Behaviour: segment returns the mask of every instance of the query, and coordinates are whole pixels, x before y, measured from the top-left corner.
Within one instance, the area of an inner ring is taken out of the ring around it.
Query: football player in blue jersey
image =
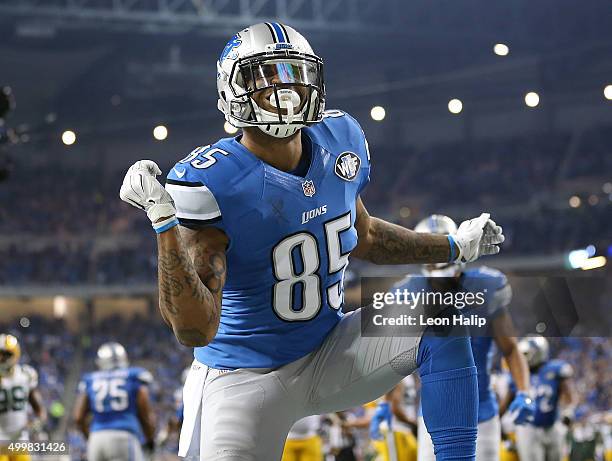
[[[217,64],[218,106],[229,123],[242,129],[241,134],[194,150],[170,170],[165,188],[155,179],[162,171],[151,161],[139,161],[128,170],[119,194],[123,200],[146,212],[157,234],[160,311],[180,343],[195,348],[195,359],[184,389],[185,409],[179,454],[207,460],[279,460],[287,433],[294,422],[307,415],[330,413],[374,400],[420,366],[433,375],[450,372],[449,380],[433,379],[424,386],[432,395],[459,392],[476,392],[476,378],[468,345],[457,346],[451,361],[437,362],[439,348],[413,335],[409,337],[361,337],[361,311],[343,316],[343,277],[350,255],[378,264],[431,263],[474,260],[483,255],[498,253],[503,231],[485,214],[463,223],[453,236],[420,234],[369,215],[359,195],[369,182],[370,158],[364,132],[353,118],[341,111],[326,111],[322,60],[313,51],[306,39],[291,27],[276,23],[261,23],[239,32],[226,44]],[[444,421],[434,421],[438,459],[469,459],[475,436],[475,408],[473,413],[454,414]],[[476,406],[468,397],[466,403],[452,401],[449,405]]]
[[[538,335],[524,337],[518,344],[528,361],[531,372],[531,385],[535,395],[535,402],[536,408],[534,418],[530,425],[516,427],[517,447],[520,461],[560,461],[563,457],[563,426],[559,420],[559,407],[564,405],[568,414],[573,410],[573,394],[571,390],[570,379],[573,375],[573,370],[570,364],[562,360],[549,360],[549,345],[547,339]]]
[[[422,269],[423,276],[410,276],[397,287],[413,292],[438,290],[440,284],[445,284],[443,290],[455,290],[483,294],[483,303],[463,312],[467,314],[474,313],[485,319],[487,323],[486,328],[472,329],[471,347],[478,374],[478,431],[476,461],[498,461],[501,439],[501,432],[498,402],[491,385],[492,363],[496,345],[506,360],[515,382],[519,383],[518,391],[509,408],[513,415],[515,424],[523,424],[533,417],[535,408],[528,395],[529,387],[529,371],[527,362],[519,349],[517,340],[513,335],[515,330],[507,308],[511,301],[512,291],[505,275],[499,271],[485,266],[465,269],[462,264],[452,263],[432,265],[424,265]],[[453,234],[458,230],[455,222],[446,215],[431,215],[417,224],[414,231],[426,233]],[[419,420],[419,435],[418,460],[423,461],[434,459],[432,444],[422,417]]]
[[[140,440],[144,440],[147,450],[153,449],[155,431],[154,418],[150,405],[148,387],[152,381],[152,375],[145,369],[129,366],[127,354],[123,346],[117,343],[105,343],[98,349],[96,363],[100,371],[85,374],[79,384],[79,392],[74,411],[74,419],[77,426],[88,439],[87,457],[89,461],[104,461],[111,460],[140,461],[144,459]]]

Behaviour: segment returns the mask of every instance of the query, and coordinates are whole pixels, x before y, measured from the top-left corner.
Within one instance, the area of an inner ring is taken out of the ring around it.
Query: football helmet
[[[268,135],[279,138],[289,137],[304,127],[322,120],[325,102],[325,95],[322,59],[315,54],[307,40],[293,28],[279,23],[261,23],[250,26],[232,37],[223,50],[217,63],[218,109],[223,112],[227,121],[235,127],[245,127],[256,126]]]
[[[125,368],[129,366],[129,362],[126,350],[122,345],[116,342],[110,342],[101,345],[97,352],[96,364],[100,370],[111,370],[121,368]]]
[[[444,235],[453,234],[457,232],[458,228],[455,222],[449,216],[434,214],[420,221],[414,229],[416,232],[423,233],[443,234]],[[463,264],[450,262],[448,263],[426,264],[422,265],[421,270],[422,274],[428,277],[455,277],[460,274],[463,268]]]
[[[546,338],[540,335],[529,335],[519,341],[518,347],[525,357],[530,368],[535,368],[541,365],[549,359],[549,344]]]
[[[10,373],[13,368],[17,363],[21,355],[21,351],[19,343],[15,336],[8,334],[0,334],[0,375]]]

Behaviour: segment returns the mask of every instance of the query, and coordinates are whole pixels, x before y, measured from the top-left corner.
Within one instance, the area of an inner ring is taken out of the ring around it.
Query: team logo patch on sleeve
[[[337,157],[334,170],[336,175],[341,178],[347,181],[352,181],[357,175],[359,171],[361,162],[359,156],[352,152],[348,151],[344,152]]]
[[[314,182],[311,180],[307,180],[303,182],[302,181],[302,185],[303,191],[305,196],[310,197],[314,196],[315,192],[316,192]]]

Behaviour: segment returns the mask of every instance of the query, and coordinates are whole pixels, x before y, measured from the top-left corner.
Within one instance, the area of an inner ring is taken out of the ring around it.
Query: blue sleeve
[[[140,385],[144,385],[148,386],[153,383],[153,375],[147,370],[143,368],[136,368],[138,367],[130,369],[130,377]]]
[[[221,210],[217,200],[207,184],[207,176],[206,171],[207,165],[211,165],[217,162],[215,155],[219,156],[218,152],[226,152],[211,146],[205,146],[194,149],[187,157],[176,163],[168,173],[166,183],[166,189],[173,198],[177,212],[177,218],[180,224],[186,227],[194,228],[209,226],[219,227],[223,230]]]

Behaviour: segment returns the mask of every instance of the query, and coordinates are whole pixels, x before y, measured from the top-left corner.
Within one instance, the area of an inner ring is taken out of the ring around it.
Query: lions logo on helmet
[[[277,23],[261,23],[249,27],[234,35],[224,48],[217,63],[218,109],[223,112],[227,121],[235,127],[257,127],[267,134],[279,138],[289,137],[304,127],[322,120],[324,108],[325,94],[323,75],[323,62],[313,51],[307,40],[293,28]]]
[[[120,344],[115,342],[109,342],[100,346],[97,352],[96,364],[100,370],[111,370],[121,368],[127,368],[129,365],[128,357],[124,347]]]
[[[429,233],[446,235],[456,233],[458,228],[455,222],[449,216],[434,214],[420,221],[416,226],[414,230],[419,233]],[[422,266],[422,274],[428,277],[456,277],[462,270],[464,265],[457,263],[438,263],[436,264],[426,264]]]
[[[8,334],[0,334],[0,375],[10,373],[19,360],[21,353],[19,342],[15,336]]]
[[[541,365],[549,359],[549,345],[547,339],[539,335],[530,335],[520,340],[518,345],[519,349],[524,355],[530,368],[535,368]]]

